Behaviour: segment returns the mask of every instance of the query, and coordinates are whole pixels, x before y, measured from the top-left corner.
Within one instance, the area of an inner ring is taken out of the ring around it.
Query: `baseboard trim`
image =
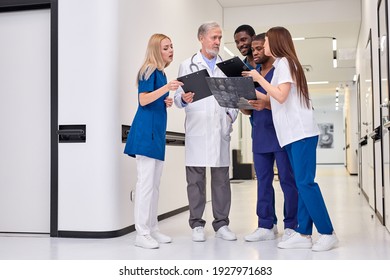
[[[56,237],[65,238],[80,238],[89,239],[87,238],[94,239],[102,239],[119,237],[127,234],[135,230],[135,227],[136,226],[132,225],[125,228],[119,230],[109,231],[67,231],[59,230],[58,232],[58,236]]]
[[[177,209],[158,216],[158,221],[160,221],[171,217],[181,213],[189,210],[189,206],[188,205]]]
[[[99,239],[116,238],[127,234],[131,232],[135,231],[135,225],[131,225],[122,229],[111,231],[73,231],[59,230],[57,237],[62,238],[70,238]],[[189,210],[189,206],[185,206],[180,208],[179,208],[169,212],[162,214],[158,216],[158,221],[160,221],[171,217],[186,211]]]

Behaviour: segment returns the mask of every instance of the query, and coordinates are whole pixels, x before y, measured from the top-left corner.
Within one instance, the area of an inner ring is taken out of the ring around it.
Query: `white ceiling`
[[[233,41],[233,35],[235,28],[242,24],[250,24],[258,33],[264,32],[272,26],[281,25],[287,28],[294,37],[304,37],[313,39],[301,41],[295,41],[295,47],[301,63],[308,69],[306,75],[308,82],[329,81],[326,85],[309,85],[314,104],[324,110],[334,110],[336,86],[340,88],[340,101],[343,102],[343,89],[352,85],[355,72],[355,56],[361,20],[361,0],[217,0],[224,9],[225,45],[236,55],[240,56]],[[337,38],[337,47],[338,67],[333,69],[332,37]]]

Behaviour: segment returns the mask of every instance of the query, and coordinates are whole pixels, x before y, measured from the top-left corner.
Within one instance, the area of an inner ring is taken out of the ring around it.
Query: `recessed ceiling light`
[[[308,85],[312,85],[325,84],[329,84],[329,81],[315,81],[313,82],[307,82]]]

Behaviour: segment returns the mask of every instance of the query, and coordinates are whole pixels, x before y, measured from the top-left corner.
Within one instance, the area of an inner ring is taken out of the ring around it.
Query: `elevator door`
[[[0,13],[0,155],[0,232],[41,233],[50,233],[50,227],[50,9]]]

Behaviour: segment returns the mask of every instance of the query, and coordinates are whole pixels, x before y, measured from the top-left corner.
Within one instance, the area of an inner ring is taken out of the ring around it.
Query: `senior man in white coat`
[[[220,107],[213,95],[194,102],[192,92],[184,93],[180,87],[175,94],[175,103],[177,107],[185,109],[186,116],[185,125],[185,146],[187,190],[190,211],[189,224],[192,229],[192,240],[201,242],[206,240],[204,228],[206,221],[202,219],[206,202],[206,167],[210,167],[211,177],[212,208],[214,218],[212,225],[217,237],[226,240],[237,240],[236,236],[229,228],[229,215],[231,203],[231,194],[229,174],[230,156],[230,134],[232,130],[232,124],[237,117],[238,110]],[[201,25],[198,30],[198,39],[201,44],[201,50],[180,64],[179,76],[206,69],[211,77],[226,77],[223,73],[215,64],[223,60],[218,56],[222,35],[222,30],[217,22],[208,22]]]

